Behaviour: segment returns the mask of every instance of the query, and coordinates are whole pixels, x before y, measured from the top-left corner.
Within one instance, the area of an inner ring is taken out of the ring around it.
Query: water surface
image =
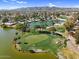
[[[12,41],[15,36],[15,34],[16,30],[12,29],[4,29],[0,28],[0,59],[56,59],[55,56],[51,55],[53,54],[47,53],[38,53],[40,54],[34,53],[36,54],[30,53],[21,53],[20,51],[20,53],[14,49],[13,44],[12,46]]]

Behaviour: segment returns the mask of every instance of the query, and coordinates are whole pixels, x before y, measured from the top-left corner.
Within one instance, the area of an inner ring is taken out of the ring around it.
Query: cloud
[[[75,5],[72,7],[76,8],[79,8],[79,5]]]
[[[5,9],[6,10],[7,9],[8,10],[20,8],[26,8],[28,6],[24,5],[19,5],[21,6],[17,5],[19,6],[16,5],[14,6],[3,6],[5,7],[0,6],[0,9]]]
[[[10,0],[15,2],[17,3],[20,4],[28,3],[27,2],[15,0]]]
[[[12,7],[8,7],[8,10],[13,9],[22,8],[18,6],[14,6]]]
[[[3,0],[3,2],[8,2],[8,0]]]
[[[48,6],[51,7],[57,6],[51,3],[49,3]]]
[[[17,3],[22,4],[26,3],[28,2],[20,1],[16,1]]]

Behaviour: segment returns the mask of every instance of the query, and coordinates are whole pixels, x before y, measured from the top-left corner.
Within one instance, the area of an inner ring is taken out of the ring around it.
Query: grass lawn
[[[54,27],[56,28],[56,31],[64,33],[65,31],[65,27],[61,25],[59,26]]]
[[[23,50],[26,50],[30,47],[34,47],[40,49],[47,49],[45,50],[49,49],[51,51],[49,52],[54,52],[56,55],[57,50],[59,49],[60,45],[58,45],[57,46],[56,41],[66,39],[58,35],[51,35],[53,36],[45,34],[33,35],[30,33],[26,33],[26,34],[22,36],[22,37],[19,41],[23,42],[19,45],[21,46]],[[25,42],[29,44],[24,44]]]
[[[65,38],[55,35],[51,36],[48,36],[50,37],[46,40],[36,43],[35,46],[39,48],[45,49],[49,49],[51,53],[52,52],[56,54],[58,49],[61,47],[61,48],[64,47],[59,45],[55,43],[57,42],[55,41],[61,40],[59,39],[64,40]]]
[[[37,43],[41,41],[49,39],[48,38],[48,36],[44,34],[40,34],[42,35],[33,35],[26,37],[25,36],[25,40],[24,38],[25,42],[29,43],[28,46],[30,44]]]
[[[31,35],[31,33],[28,34],[27,32],[26,34],[22,36],[22,37],[19,41],[23,42],[20,44],[23,49],[26,50],[28,46],[30,46],[34,45],[34,44],[48,39],[49,37],[49,36],[45,34],[35,35]],[[27,45],[23,43],[29,43]]]

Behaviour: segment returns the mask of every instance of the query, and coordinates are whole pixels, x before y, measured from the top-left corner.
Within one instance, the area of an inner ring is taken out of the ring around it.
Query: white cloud
[[[26,3],[28,2],[20,1],[16,1],[17,3],[22,4]]]
[[[18,7],[20,6],[15,6],[11,7],[5,8],[9,10],[12,9],[22,8],[24,6]]]
[[[79,8],[79,5],[76,5],[72,7]]]
[[[18,5],[14,6],[3,6],[5,7],[0,6],[0,9],[5,9],[6,10],[7,9],[8,10],[20,8],[26,8],[28,6],[24,5],[16,6]]]
[[[9,2],[7,0],[3,0],[3,2]]]
[[[51,7],[57,6],[51,3],[49,3],[48,6]]]
[[[20,4],[28,3],[27,2],[15,0],[10,0],[15,2],[17,3]]]

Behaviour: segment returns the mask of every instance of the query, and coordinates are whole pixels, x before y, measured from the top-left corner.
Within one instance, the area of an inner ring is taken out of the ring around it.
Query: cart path
[[[67,42],[67,48],[68,48],[73,51],[77,53],[79,52],[79,49],[75,41],[76,39],[70,35],[68,35],[67,39],[71,39]]]

